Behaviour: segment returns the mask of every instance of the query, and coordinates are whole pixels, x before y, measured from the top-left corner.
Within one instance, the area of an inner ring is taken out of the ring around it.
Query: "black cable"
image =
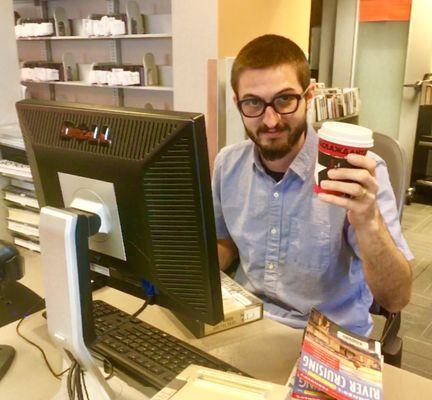
[[[31,345],[35,347],[40,351],[42,355],[46,365],[48,368],[50,372],[55,378],[60,380],[62,375],[69,371],[69,368],[59,373],[56,373],[50,364],[44,351],[39,345],[33,342],[22,334],[20,331],[20,328],[23,322],[27,316],[31,314],[31,311],[40,305],[40,303],[45,299],[41,299],[41,300],[33,305],[24,315],[19,322],[16,327],[16,331],[18,335],[19,336],[24,340]]]
[[[88,393],[85,379],[84,372],[85,371],[81,370],[81,376],[84,389],[87,400],[90,400],[89,394]]]
[[[92,345],[94,345],[100,342],[100,340],[104,337],[109,333],[116,330],[127,323],[130,322],[145,310],[146,307],[150,304],[152,304],[153,298],[153,296],[149,296],[145,301],[143,305],[134,313],[129,316],[126,320],[116,325],[104,332],[96,338]]]
[[[20,327],[25,319],[31,312],[35,308],[45,299],[41,299],[40,302],[35,303],[24,315],[16,326],[16,331],[19,336],[28,343],[38,349],[42,355],[46,365],[51,373],[55,378],[60,380],[63,375],[68,372],[67,381],[67,385],[68,395],[70,400],[75,400],[76,389],[80,389],[78,391],[79,400],[83,400],[82,388],[80,378],[76,379],[76,373],[79,378],[82,375],[84,385],[84,389],[88,400],[89,398],[87,388],[85,384],[84,373],[75,359],[73,363],[70,367],[59,373],[56,373],[50,364],[44,351],[39,345],[33,342],[22,334],[20,331]],[[96,338],[93,344],[97,343],[105,336],[109,333],[116,330],[125,324],[131,321],[143,312],[148,305],[152,304],[153,296],[150,296],[139,309],[128,317],[127,319],[104,332]],[[111,362],[101,354],[94,350],[91,352],[98,354],[101,358],[95,357],[101,361],[108,363],[111,372],[105,377],[105,381],[111,379],[114,374],[114,368]],[[77,367],[80,372],[74,372]]]
[[[75,369],[74,374],[74,378],[77,396],[78,398],[78,400],[84,400],[83,391],[82,392],[83,389],[81,383],[81,373],[82,369],[80,365],[78,363],[78,367]]]
[[[79,363],[76,368],[75,368],[73,372],[72,381],[74,385],[75,389],[75,394],[78,399],[79,400],[83,400],[81,399],[80,398],[80,389],[79,384],[77,380],[77,371],[81,370],[80,369]]]
[[[69,371],[67,375],[66,385],[67,387],[68,396],[69,400],[73,400],[72,396],[72,392],[70,378],[71,380],[71,373],[69,368]]]
[[[114,374],[114,369],[113,365],[109,359],[99,352],[97,350],[91,349],[92,356],[98,360],[104,363],[104,371],[105,369],[105,363],[107,364],[109,368],[109,372],[107,376],[104,377],[105,380],[108,380],[112,378]]]
[[[73,372],[77,365],[77,362],[75,361],[74,360],[69,370],[67,377],[67,388],[68,392],[69,400],[75,400],[75,388],[73,384],[72,377],[73,379]]]
[[[69,400],[84,400],[84,396],[83,387],[84,389],[87,400],[90,400],[84,378],[84,374],[82,369],[79,363],[71,356],[72,360],[72,363],[67,376],[67,388]]]
[[[71,373],[71,377],[72,389],[73,399],[75,400],[76,396],[76,382],[74,378],[75,374],[75,370],[78,368],[78,364],[76,361],[75,364],[74,368]]]

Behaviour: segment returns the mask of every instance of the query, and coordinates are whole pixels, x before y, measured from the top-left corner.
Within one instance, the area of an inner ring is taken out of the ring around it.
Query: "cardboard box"
[[[199,338],[238,326],[258,320],[263,317],[263,303],[259,298],[250,293],[237,283],[221,271],[221,285],[223,301],[224,320],[213,326],[191,318],[179,313],[175,313],[175,316],[190,330],[192,334]]]

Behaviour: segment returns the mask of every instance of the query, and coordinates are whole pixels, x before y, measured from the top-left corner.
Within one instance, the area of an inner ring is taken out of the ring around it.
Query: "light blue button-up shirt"
[[[299,328],[305,327],[311,307],[316,307],[337,323],[360,334],[368,334],[373,326],[369,311],[373,298],[364,278],[359,248],[353,228],[348,223],[345,209],[320,201],[313,191],[315,159],[317,155],[318,137],[312,128],[308,127],[305,143],[280,182],[276,182],[265,172],[254,144],[249,140],[223,148],[216,158],[212,183],[217,235],[219,239],[231,237],[239,250],[240,264],[235,279],[248,290],[261,298],[264,302],[265,315],[278,321]],[[401,232],[395,200],[384,161],[372,152],[367,153],[377,161],[376,175],[379,186],[377,200],[380,211],[397,246],[409,261],[413,257]]]

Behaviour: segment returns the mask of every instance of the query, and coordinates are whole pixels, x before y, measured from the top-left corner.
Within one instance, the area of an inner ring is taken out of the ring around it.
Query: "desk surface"
[[[193,337],[168,311],[152,305],[141,314],[142,319],[195,346],[200,348],[250,374],[260,379],[284,384],[299,354],[302,332],[266,319],[200,339]],[[15,331],[16,322],[0,328],[0,342],[15,347],[17,354],[12,366],[5,377],[0,382],[0,398],[11,400],[25,399],[46,400],[55,394],[59,383],[48,371],[39,352],[18,337]],[[406,371],[385,364],[383,377],[384,381],[384,396],[385,400],[396,399],[429,399],[432,391],[432,381]],[[62,366],[59,352],[50,344],[45,321],[39,312],[29,317],[22,325],[22,332],[46,350],[49,359],[58,372]],[[127,312],[132,313],[140,307],[142,301],[113,289],[103,288],[94,295],[95,299],[102,299]],[[27,273],[22,282],[33,288],[38,294],[43,295],[38,256],[31,254],[27,258]]]

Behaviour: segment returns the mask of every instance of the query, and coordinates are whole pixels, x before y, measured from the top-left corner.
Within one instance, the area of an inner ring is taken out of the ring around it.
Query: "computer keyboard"
[[[136,318],[129,321],[130,315],[102,301],[98,300],[93,302],[95,327],[97,336],[107,333],[90,348],[108,359],[116,369],[129,376],[140,383],[149,384],[159,389],[163,388],[177,375],[190,364],[195,364],[219,370],[233,372],[249,376],[234,367],[174,337],[159,329]],[[111,329],[120,324],[119,328]]]

